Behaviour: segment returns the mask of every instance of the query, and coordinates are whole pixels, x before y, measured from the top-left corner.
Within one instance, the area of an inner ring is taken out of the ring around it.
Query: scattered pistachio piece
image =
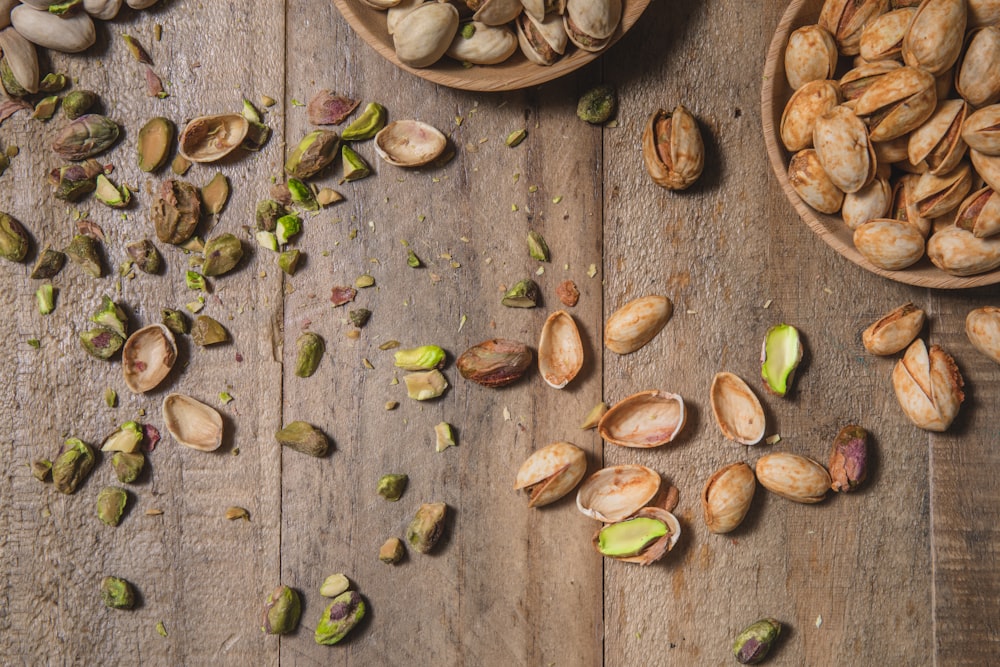
[[[143,440],[144,434],[144,429],[137,421],[127,421],[104,440],[101,446],[101,451],[120,452],[132,453],[136,451]]]
[[[116,406],[118,397],[116,391],[112,388],[107,388],[104,393],[104,401],[108,408],[113,408]]]
[[[119,487],[108,486],[102,489],[98,495],[97,502],[97,516],[105,524],[113,527],[118,525],[120,521],[127,503],[128,496],[125,490]]]
[[[292,202],[307,211],[318,211],[320,206],[310,186],[302,181],[293,177],[289,177],[287,184],[290,194]]]
[[[259,245],[262,247],[275,252],[279,250],[277,237],[274,233],[267,231],[259,231],[255,233],[255,238]]]
[[[37,120],[46,121],[50,120],[55,113],[61,99],[56,95],[51,95],[43,98],[35,105],[32,118]]]
[[[512,148],[517,146],[524,141],[527,135],[527,131],[523,128],[511,132],[506,136],[505,143],[507,146]]]
[[[370,287],[375,284],[375,279],[371,275],[367,274],[363,274],[355,280],[355,287],[361,289]]]
[[[89,445],[76,438],[70,438],[65,442],[52,466],[52,478],[56,489],[65,494],[72,494],[93,468],[95,463],[95,455]]]
[[[453,428],[448,422],[441,422],[435,426],[436,444],[435,451],[439,453],[450,447],[456,446]]]
[[[82,234],[76,234],[69,245],[64,249],[65,254],[77,265],[81,267],[87,274],[95,278],[99,278],[105,273],[98,242],[92,237]],[[2,248],[2,242],[0,242],[0,248]]]
[[[104,204],[112,208],[122,208],[127,207],[131,200],[131,190],[126,186],[117,186],[103,173],[96,175],[95,188],[95,197]]]
[[[103,602],[107,607],[117,609],[132,609],[135,603],[135,594],[132,585],[127,581],[118,577],[107,576],[102,580],[100,589]],[[159,631],[162,622],[157,626]],[[166,637],[165,630],[161,634]]]
[[[276,223],[276,230],[275,235],[278,243],[284,245],[288,243],[291,238],[301,233],[302,227],[302,222],[300,217],[295,214],[288,214],[279,218]]]
[[[311,456],[318,457],[324,456],[329,448],[329,441],[322,432],[314,426],[304,421],[295,421],[290,423],[276,433],[275,437],[280,445]]]
[[[298,626],[301,614],[301,601],[297,591],[285,585],[279,585],[269,594],[265,600],[261,630],[267,634],[286,634],[294,631]]]
[[[556,289],[557,296],[563,304],[569,307],[574,307],[578,303],[580,295],[579,290],[576,285],[572,280],[564,280]]]
[[[597,425],[601,418],[608,410],[608,406],[603,401],[592,408],[587,414],[584,420],[580,426],[581,430],[588,430],[596,428]]]
[[[47,315],[53,312],[55,308],[55,290],[52,284],[46,283],[37,288],[35,295],[40,314]]]
[[[405,550],[402,541],[397,537],[391,537],[386,540],[380,548],[378,557],[381,562],[388,564],[396,564],[401,561],[405,554]]]
[[[226,405],[233,401],[234,397],[227,391],[223,391],[219,393],[219,399],[222,404]]]
[[[577,108],[577,114],[580,119],[592,124],[606,123],[614,114],[617,106],[617,95],[612,87],[605,85],[599,85],[587,91],[579,100]]]
[[[408,396],[412,399],[421,401],[436,398],[442,395],[449,385],[444,375],[436,369],[425,372],[413,373],[404,376]]]
[[[61,73],[49,73],[39,83],[39,92],[53,93],[58,92],[64,89],[68,83],[68,79],[66,75]]]
[[[426,345],[415,348],[399,350],[394,355],[394,365],[405,370],[412,371],[428,370],[442,367],[446,359],[446,353],[441,347],[434,345]]]
[[[148,239],[142,239],[142,240],[131,243],[126,246],[127,253],[139,270],[148,274],[158,274],[161,270],[163,265],[162,256],[154,244]]]
[[[88,353],[97,358],[105,360],[111,357],[123,346],[125,339],[112,331],[101,328],[86,331],[79,334],[79,338],[82,346]]]
[[[407,265],[412,268],[418,268],[422,266],[422,262],[412,249],[408,249]]]
[[[528,235],[528,243],[529,253],[532,258],[538,261],[544,262],[548,262],[550,258],[549,248],[541,234],[536,231],[531,231]]]
[[[387,401],[384,406],[386,411],[391,411],[397,408],[399,404],[397,401]]]
[[[32,475],[41,482],[46,482],[49,478],[51,474],[53,463],[47,459],[35,459],[30,464]]]
[[[325,351],[325,345],[323,339],[315,333],[309,332],[304,332],[298,338],[296,342],[297,356],[295,371],[296,376],[303,378],[311,377],[316,371]]]
[[[290,276],[295,274],[297,270],[301,255],[301,251],[297,249],[292,249],[281,252],[278,258],[278,264],[280,269],[285,273]]]
[[[307,118],[312,125],[340,125],[355,109],[361,101],[335,94],[329,90],[319,90],[311,99],[307,107]]]
[[[366,607],[361,595],[355,591],[349,590],[335,597],[325,609],[317,625],[314,635],[315,643],[322,645],[333,645],[340,641],[358,624],[365,615]]]
[[[242,519],[249,522],[250,518],[249,512],[244,508],[237,506],[231,506],[226,509],[225,514],[225,519],[232,521],[239,519]]]
[[[163,510],[156,508],[152,508],[145,511],[145,515],[150,516],[159,516],[163,514]]]
[[[307,179],[317,174],[334,160],[341,142],[339,136],[334,132],[326,130],[315,130],[304,137],[290,154],[284,168],[289,175],[301,179]]]
[[[46,245],[40,253],[30,275],[31,279],[48,279],[53,277],[59,273],[64,266],[66,255]]]
[[[168,636],[168,634],[163,622],[159,621],[156,625],[155,628],[158,634],[164,638]]]
[[[182,176],[190,169],[192,162],[179,153],[173,158],[171,165],[171,170],[175,175]]]
[[[230,335],[223,325],[216,320],[208,316],[200,315],[196,319],[191,332],[192,339],[197,346],[205,347],[230,341]]]
[[[350,588],[350,583],[347,577],[341,573],[337,573],[327,577],[321,585],[319,591],[321,596],[331,598],[339,596]]]
[[[332,188],[325,187],[320,189],[316,195],[316,201],[320,206],[325,207],[344,200],[344,196],[340,193]]]
[[[764,659],[780,634],[782,626],[779,622],[771,618],[765,618],[754,623],[742,631],[735,640],[732,647],[732,651],[739,664],[757,664]]]
[[[537,306],[539,298],[539,287],[532,279],[525,279],[518,282],[506,292],[501,300],[502,305],[514,308],[532,308]]]
[[[348,316],[354,326],[360,329],[366,325],[372,315],[370,309],[360,308],[348,312]]]
[[[71,120],[76,120],[85,114],[98,101],[98,96],[95,92],[87,90],[74,90],[66,95],[62,104],[63,112],[66,117]]]
[[[380,496],[389,501],[393,502],[398,501],[407,486],[408,480],[408,475],[404,474],[386,474],[379,478],[377,486],[377,491]]]
[[[385,126],[386,114],[385,107],[377,103],[373,102],[368,104],[362,113],[342,131],[342,138],[346,141],[360,141],[372,138]]]
[[[217,172],[213,178],[206,185],[201,188],[200,193],[205,212],[210,215],[217,215],[224,209],[230,195],[230,187],[228,179],[220,172]]]
[[[372,173],[371,168],[367,161],[349,146],[345,144],[342,147],[343,175],[340,182],[353,182],[364,178],[368,176]]]
[[[145,459],[144,455],[140,452],[126,452],[118,451],[112,457],[111,464],[117,478],[122,483],[132,483],[139,477],[144,467]]]
[[[134,59],[142,64],[151,65],[153,64],[152,60],[145,49],[140,42],[130,35],[123,33],[122,36],[128,50]]]
[[[189,289],[197,291],[207,291],[207,285],[204,276],[194,271],[189,270],[186,271],[185,280],[186,285]]]
[[[412,548],[420,553],[425,554],[430,552],[442,536],[447,507],[444,502],[422,504],[417,511],[407,530],[406,537],[407,541]]]
[[[242,242],[233,234],[225,233],[206,242],[203,253],[204,260],[202,266],[202,271],[205,276],[215,277],[225,274],[233,270],[239,263],[243,256]]]
[[[269,199],[258,202],[255,213],[255,225],[257,231],[263,231],[274,232],[276,228],[277,220],[288,214],[288,211],[282,203],[272,199]]]
[[[163,309],[161,312],[162,323],[173,333],[177,335],[183,335],[190,332],[190,324],[186,316],[179,311],[170,309]]]

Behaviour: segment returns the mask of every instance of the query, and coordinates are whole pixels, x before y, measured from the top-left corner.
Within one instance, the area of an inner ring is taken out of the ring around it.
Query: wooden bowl
[[[791,32],[802,26],[816,23],[822,6],[822,0],[791,0],[779,23],[769,49],[764,68],[761,98],[764,139],[771,164],[785,194],[801,218],[822,240],[851,261],[872,272],[895,281],[918,286],[945,289],[970,288],[1000,283],[1000,269],[969,277],[952,276],[935,267],[926,256],[913,266],[897,271],[889,271],[873,265],[856,250],[853,244],[853,233],[839,216],[821,214],[806,205],[797,195],[788,180],[787,170],[791,155],[784,147],[779,136],[780,120],[785,106],[792,93],[786,78],[784,66],[784,50]]]
[[[476,91],[505,91],[522,89],[551,81],[578,69],[597,58],[624,35],[637,21],[651,0],[622,0],[623,11],[620,23],[608,44],[601,52],[593,53],[582,50],[569,43],[567,47],[567,54],[551,66],[541,66],[527,60],[519,49],[506,61],[496,65],[466,67],[446,56],[429,68],[413,68],[403,64],[396,57],[392,39],[386,29],[386,12],[373,9],[359,0],[333,0],[334,4],[348,23],[375,51],[398,67],[414,75],[447,87]]]

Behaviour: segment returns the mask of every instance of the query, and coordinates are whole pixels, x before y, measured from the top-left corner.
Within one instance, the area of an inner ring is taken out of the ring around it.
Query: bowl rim
[[[786,80],[784,66],[784,48],[793,29],[816,22],[806,20],[815,5],[817,19],[822,0],[791,0],[777,26],[769,46],[762,76],[761,101],[761,114],[765,145],[770,163],[784,193],[801,219],[827,244],[845,258],[871,272],[894,281],[910,285],[940,289],[966,289],[1000,283],[1000,268],[989,272],[967,277],[952,276],[934,266],[925,255],[918,263],[899,271],[889,271],[873,265],[854,247],[853,242],[844,241],[844,234],[850,236],[850,231],[840,218],[817,213],[799,198],[788,180],[787,165],[791,155],[779,142],[778,133],[782,112],[787,102],[787,95],[779,106],[777,96],[789,87]]]
[[[501,92],[518,90],[546,83],[568,74],[592,62],[604,54],[631,29],[648,6],[651,0],[622,0],[622,18],[607,45],[598,52],[589,52],[576,47],[574,51],[550,66],[538,65],[527,60],[518,49],[510,59],[497,65],[477,66],[467,69],[458,62],[445,57],[429,68],[412,68],[399,61],[391,44],[391,38],[385,30],[378,35],[369,28],[369,21],[374,20],[384,25],[386,12],[369,7],[359,0],[332,0],[334,5],[354,32],[358,34],[367,45],[398,68],[415,76],[449,88],[480,92]],[[510,71],[528,65],[532,66],[528,74],[509,75]],[[361,12],[370,12],[374,18],[366,18]]]

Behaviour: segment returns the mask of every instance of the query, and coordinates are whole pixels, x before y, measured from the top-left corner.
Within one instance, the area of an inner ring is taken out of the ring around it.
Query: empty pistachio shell
[[[963,387],[964,381],[952,357],[936,344],[928,350],[923,340],[917,339],[909,347],[903,357],[897,363],[892,374],[893,387],[900,405],[907,416],[914,424],[923,429],[938,432],[946,431],[956,416],[964,399]]]
[[[167,429],[177,442],[185,446],[202,451],[214,451],[221,445],[223,433],[223,422],[220,414],[212,408],[190,397],[181,394],[173,393],[164,398],[162,412]]]
[[[246,137],[249,129],[249,121],[240,114],[222,114],[197,117],[189,122],[179,136],[178,145],[179,153],[190,162],[212,162],[220,159],[237,149]]]
[[[584,451],[570,442],[556,442],[537,450],[523,463],[517,472],[514,489],[524,489],[530,493],[529,507],[540,507],[554,502],[568,493],[577,485],[584,475],[587,465]]]
[[[676,517],[665,510],[655,507],[644,507],[633,517],[605,526],[594,535],[592,542],[596,550],[603,555],[625,562],[632,562],[647,566],[659,560],[676,545],[681,533],[681,527]]]
[[[792,377],[802,358],[803,348],[798,330],[788,324],[780,324],[768,329],[762,346],[761,359],[761,374],[767,389],[776,395],[783,396],[787,393]]]
[[[177,358],[177,350],[173,334],[164,324],[152,324],[136,331],[126,341],[122,351],[122,368],[125,383],[133,393],[141,393],[152,390],[162,382],[170,372]]]
[[[831,478],[826,469],[819,463],[809,458],[785,452],[778,452],[763,456],[756,463],[756,479],[768,490],[787,499],[802,503],[818,503],[824,499],[831,486]]]
[[[865,348],[868,352],[878,355],[889,355],[894,354],[906,348],[918,335],[925,321],[925,312],[911,303],[906,303],[887,314],[869,326],[862,334],[862,341]]]
[[[610,316],[605,327],[605,344],[608,349],[619,354],[627,354],[638,350],[654,338],[664,327],[672,315],[672,302],[667,297],[656,295],[649,295],[634,300],[626,304]]]
[[[597,427],[601,437],[608,441],[621,446],[640,448],[652,448],[671,442],[684,427],[687,416],[683,399],[680,395],[652,390],[635,394],[624,399],[612,407],[600,420]]]
[[[765,415],[759,399],[745,382],[733,373],[722,372],[715,375],[710,390],[710,399],[713,412],[717,423],[724,436],[741,444],[748,445],[757,444],[763,438],[765,429]]]
[[[965,329],[967,336],[974,347],[988,357],[1000,364],[1000,308],[993,306],[984,306],[970,312],[966,318]]]
[[[702,491],[701,500],[704,520],[710,532],[720,534],[732,531],[743,521],[749,509],[755,491],[756,483],[754,473],[746,463],[738,462],[726,466],[714,473],[706,483]]]
[[[402,167],[418,167],[432,162],[443,154],[447,145],[447,139],[437,128],[417,120],[400,120],[390,123],[375,135],[375,149],[380,158],[390,164]]]
[[[908,267],[915,263],[923,256],[925,248],[924,238],[919,230],[909,223],[891,219],[875,219],[862,224],[854,231],[853,239],[856,249],[869,261],[877,267],[888,270],[900,270]]]
[[[654,498],[660,489],[661,479],[658,473],[646,467],[638,465],[621,465],[601,469],[590,476],[580,487],[577,493],[577,507],[581,512],[590,517],[606,523],[613,523],[631,516],[644,507]]]
[[[579,372],[583,365],[583,347],[577,326],[573,318],[565,311],[557,311],[548,317],[543,327],[538,347],[538,364],[540,373],[547,384],[558,389],[565,387]]]

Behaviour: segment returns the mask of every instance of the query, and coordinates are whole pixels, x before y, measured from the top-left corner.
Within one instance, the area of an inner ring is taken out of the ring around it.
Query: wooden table
[[[0,437],[4,474],[0,480],[0,655],[16,664],[587,665],[729,665],[734,634],[758,617],[773,616],[786,625],[772,665],[989,665],[1000,650],[1000,446],[1000,367],[972,349],[962,329],[968,310],[998,301],[996,289],[939,293],[877,278],[836,255],[797,219],[765,160],[758,100],[764,53],[784,5],[657,0],[634,31],[596,63],[556,83],[510,94],[477,94],[440,88],[391,67],[356,37],[328,2],[177,2],[146,13],[124,13],[85,56],[51,56],[51,65],[101,94],[106,111],[127,130],[121,143],[103,159],[116,165],[114,178],[138,186],[138,203],[122,215],[90,199],[75,208],[54,199],[43,178],[58,163],[46,143],[61,117],[44,126],[21,113],[4,123],[0,138],[22,150],[4,177],[3,208],[24,222],[39,245],[64,246],[75,232],[74,210],[85,210],[105,231],[109,274],[97,281],[68,265],[55,280],[59,305],[52,316],[38,315],[29,264],[0,266],[7,350],[0,364]],[[164,275],[118,279],[126,241],[153,235],[147,207],[161,178],[139,173],[133,156],[137,129],[154,114],[175,120],[239,109],[242,97],[278,99],[266,118],[275,135],[261,153],[191,169],[186,178],[202,186],[220,169],[232,182],[233,197],[210,233],[243,233],[290,150],[311,127],[300,104],[322,87],[383,104],[393,118],[420,118],[449,133],[456,157],[444,168],[405,172],[377,161],[370,143],[358,147],[379,173],[338,187],[339,168],[315,182],[340,188],[347,200],[307,219],[298,246],[308,258],[295,277],[283,277],[273,255],[244,236],[250,256],[236,273],[215,280],[204,311],[229,328],[232,344],[202,349],[183,338],[178,372],[151,394],[133,396],[122,383],[120,362],[88,358],[75,339],[105,293],[125,304],[133,328],[158,321],[163,307],[181,308],[194,297],[183,283],[189,257],[164,245]],[[517,466],[535,449],[562,439],[586,449],[590,467],[635,462],[654,468],[679,489],[683,535],[673,554],[647,568],[600,559],[589,543],[597,524],[576,511],[572,497],[534,511],[512,487]],[[582,299],[571,311],[583,334],[587,361],[581,376],[560,392],[535,375],[507,389],[489,390],[461,379],[452,362],[444,371],[452,386],[442,399],[421,404],[408,399],[383,343],[440,344],[454,357],[481,340],[506,336],[535,345],[545,316],[560,307],[554,289],[565,278],[577,282]],[[105,457],[76,495],[64,496],[32,479],[27,461],[54,454],[67,435],[96,445],[125,420],[140,419],[164,430],[159,406],[168,391],[184,392],[219,408],[228,431],[222,450],[211,454],[185,449],[167,437],[149,457],[150,472],[130,488],[131,508],[119,528],[108,528],[94,517],[95,495],[115,478]],[[851,421],[869,428],[875,440],[874,470],[864,490],[814,506],[796,505],[759,490],[745,524],[727,537],[707,533],[698,498],[707,476],[724,464],[783,449],[825,461],[835,432]],[[871,321],[909,299],[928,310],[927,338],[954,354],[966,381],[966,403],[950,432],[931,436],[903,416],[891,389],[892,359],[865,355],[859,334]],[[579,425],[590,408],[651,387],[683,394],[691,413],[677,443],[649,451],[607,446]],[[653,185],[643,170],[639,138],[648,113],[680,102],[699,118],[707,144],[706,173],[692,190],[674,195]],[[740,374],[760,392],[777,445],[743,448],[723,439],[711,416],[707,387],[722,369]],[[650,293],[669,295],[676,309],[666,329],[644,349],[623,358],[602,349],[602,322],[627,300]],[[807,353],[789,398],[766,397],[757,378],[760,341],[769,325],[792,323],[804,333]],[[311,635],[325,603],[317,587],[333,572],[345,572],[369,604],[368,618],[342,646],[317,646]],[[412,552],[395,568],[375,558],[382,541],[403,531],[420,502],[445,501],[451,512],[443,542],[431,556]],[[262,599],[280,581],[301,591],[305,605],[300,629],[280,639],[259,632]],[[322,460],[279,449],[272,436],[282,423],[300,419],[322,426],[336,445]],[[614,127],[587,126],[574,115],[578,95],[600,81],[616,87],[621,107]],[[369,273],[376,281],[350,307],[369,308],[373,317],[354,341],[345,310],[330,305],[330,288]],[[171,97],[146,98],[142,72],[117,34],[124,30],[146,44]],[[301,379],[292,372],[295,340],[307,327],[327,340],[327,353],[314,377]],[[108,573],[133,581],[142,601],[133,612],[105,609],[97,585]],[[542,287],[543,307],[522,311],[499,305],[503,287],[530,275]],[[376,480],[387,471],[409,473],[409,488],[397,504],[375,494]],[[455,425],[459,446],[436,454],[432,427],[442,420]],[[553,250],[550,264],[530,259],[524,237],[534,228]],[[251,521],[226,521],[224,511],[233,505],[248,508]],[[526,127],[528,140],[511,150],[503,137]],[[410,269],[404,239],[426,265]],[[108,386],[119,391],[118,408],[102,400]]]

